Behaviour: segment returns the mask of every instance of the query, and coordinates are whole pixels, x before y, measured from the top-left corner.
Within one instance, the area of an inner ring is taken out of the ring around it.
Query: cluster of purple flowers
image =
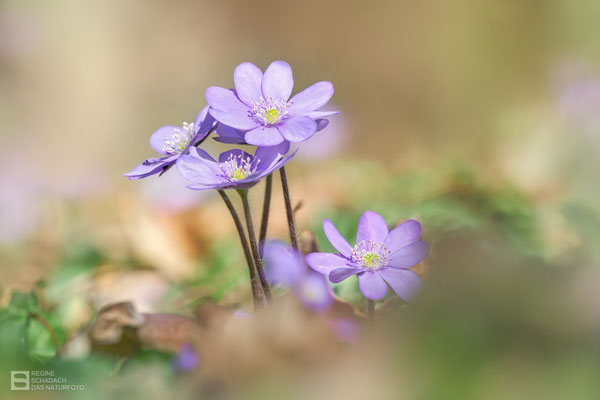
[[[164,157],[147,159],[124,175],[133,180],[161,173],[176,163],[181,174],[194,183],[190,188],[196,190],[230,188],[245,189],[256,183],[263,177],[283,166],[293,155],[283,158],[288,152],[290,142],[299,142],[309,139],[316,132],[327,126],[327,117],[337,114],[337,111],[317,111],[330,101],[334,91],[331,82],[318,82],[290,98],[293,87],[293,77],[291,67],[282,60],[271,63],[264,73],[252,63],[242,63],[235,69],[234,76],[235,89],[209,87],[205,94],[209,106],[205,107],[192,123],[184,122],[181,127],[171,126],[162,127],[152,134],[150,140],[150,146]],[[246,144],[258,146],[254,158],[241,150],[231,150],[220,155],[218,163],[205,152],[197,148],[212,132],[216,132],[218,141],[234,144]],[[278,152],[279,158],[273,156],[274,152]]]
[[[323,230],[338,253],[313,253],[303,256],[295,244],[295,231],[284,167],[294,156],[298,150],[290,153],[290,144],[306,141],[329,124],[327,118],[336,115],[338,111],[321,111],[334,94],[333,84],[325,81],[319,82],[292,96],[294,82],[291,67],[281,60],[270,64],[264,73],[256,66],[248,62],[240,64],[234,71],[234,88],[210,87],[204,92],[208,106],[201,111],[192,123],[184,122],[181,127],[163,126],[151,135],[150,146],[163,157],[147,159],[124,175],[133,180],[160,174],[175,165],[180,175],[190,182],[189,188],[195,190],[215,189],[220,193],[229,209],[236,224],[249,268],[255,305],[262,306],[269,302],[272,296],[270,285],[275,284],[289,288],[303,305],[316,312],[325,311],[334,301],[334,294],[328,282],[338,283],[356,274],[361,292],[370,302],[385,297],[389,285],[398,296],[407,301],[413,297],[421,285],[420,276],[410,269],[426,257],[429,249],[428,243],[420,240],[421,226],[417,221],[409,220],[390,231],[384,219],[375,212],[367,211],[360,218],[354,247],[343,237],[329,220],[324,219]],[[293,248],[281,242],[264,242],[270,199],[270,175],[280,169]],[[245,192],[268,176],[260,239],[263,243],[258,244]],[[227,150],[215,158],[199,147],[214,131],[217,141],[230,144],[256,146],[253,155],[241,149]],[[243,199],[247,236],[235,209],[223,190],[236,189]]]

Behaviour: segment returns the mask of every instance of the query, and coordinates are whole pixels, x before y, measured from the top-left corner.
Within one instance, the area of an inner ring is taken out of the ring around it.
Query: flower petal
[[[158,173],[162,171],[166,167],[173,163],[180,155],[174,155],[168,157],[147,159],[127,173],[123,174],[131,180],[135,180],[147,177]]]
[[[315,121],[317,125],[317,132],[322,130],[323,129],[328,126],[329,122],[327,119],[316,119]]]
[[[429,251],[429,244],[425,241],[419,241],[400,248],[390,254],[390,260],[388,266],[396,268],[408,268],[413,266],[425,259]]]
[[[348,260],[336,254],[330,253],[311,253],[305,256],[305,261],[311,268],[320,273],[328,276],[332,270],[338,268],[347,266]]]
[[[182,129],[178,127],[172,126],[163,126],[157,130],[151,135],[150,140],[150,144],[153,149],[157,152],[161,154],[169,154],[163,150],[165,139],[169,138],[174,134],[182,131]]]
[[[269,65],[264,74],[262,81],[262,93],[265,99],[270,97],[276,100],[280,100],[287,101],[292,93],[293,85],[293,76],[291,67],[286,62],[280,61],[275,61]]]
[[[328,275],[330,282],[334,283],[338,283],[346,279],[351,276],[359,273],[364,271],[366,269],[362,268],[346,267],[337,268],[332,270]]]
[[[317,124],[313,119],[307,116],[294,116],[285,120],[280,124],[278,126],[279,131],[285,139],[291,142],[298,142],[303,141],[311,137],[317,130]]]
[[[223,183],[205,185],[201,184],[196,184],[185,186],[189,189],[194,190],[202,190],[227,189],[231,188],[235,186],[236,185],[230,182],[221,182]]]
[[[390,252],[394,252],[402,247],[414,242],[418,241],[421,234],[421,225],[418,221],[412,220],[407,220],[392,230],[385,239],[384,242]]]
[[[324,276],[323,276],[311,271],[300,282],[294,289],[294,291],[300,302],[306,307],[315,312],[320,312],[326,310],[333,302],[333,296],[330,288]]]
[[[206,160],[211,162],[216,163],[216,162],[213,157],[208,154],[205,150],[195,147],[190,147],[189,150],[189,154],[194,157],[198,158],[202,158]]]
[[[289,112],[295,114],[304,113],[316,110],[325,105],[331,98],[333,96],[334,90],[332,83],[325,81],[318,82],[298,93],[290,100],[290,105],[288,108]]]
[[[352,247],[348,242],[339,232],[332,222],[327,219],[323,219],[323,229],[326,236],[330,243],[345,257],[349,258],[351,257]]]
[[[250,107],[252,107],[252,102],[259,99],[262,95],[262,91],[261,86],[263,78],[263,72],[256,66],[248,61],[237,66],[234,72],[234,81],[237,94],[240,100]]]
[[[280,241],[271,240],[263,244],[263,257],[265,264],[265,272],[270,281],[276,284],[291,287],[300,283],[307,269],[300,254],[290,246]]]
[[[206,106],[198,115],[194,121],[194,125],[196,129],[196,134],[189,143],[193,146],[199,142],[205,139],[206,137],[217,122],[213,116],[208,113],[209,107],[210,106]]]
[[[341,113],[338,111],[311,111],[313,112],[308,112],[302,115],[306,115],[316,120],[319,119],[326,118]]]
[[[282,143],[284,139],[277,128],[273,127],[259,126],[247,132],[244,137],[245,141],[249,144],[257,146],[273,146]]]
[[[241,157],[245,160],[249,159],[249,163],[253,161],[254,157],[248,153],[240,149],[233,149],[224,152],[220,154],[219,159],[219,163],[223,163],[227,161],[230,157]]]
[[[233,90],[214,86],[206,89],[205,94],[206,99],[211,108],[216,109],[221,111],[232,112],[247,113],[249,109],[247,105],[240,101]]]
[[[225,143],[238,144],[244,144],[246,143],[244,139],[244,134],[238,130],[229,126],[220,123],[216,129],[216,133],[219,137],[213,138],[217,141]]]
[[[190,155],[183,155],[178,158],[177,167],[181,175],[185,178],[197,184],[206,185],[210,185],[224,183],[226,180],[218,174],[217,170],[221,171],[216,163],[202,158],[197,158]]]
[[[245,113],[232,113],[211,108],[210,107],[209,113],[218,121],[224,124],[240,130],[250,130],[255,128],[260,125],[260,124],[250,117],[247,112]]]
[[[409,269],[382,268],[378,272],[381,277],[389,284],[397,295],[406,301],[410,301],[422,286],[422,282],[417,273]]]
[[[261,172],[256,176],[253,175],[254,179],[261,179],[261,178],[270,174],[283,166],[288,162],[295,156],[298,151],[298,149],[297,148],[294,152],[284,157],[279,160],[274,164],[272,166]]]
[[[358,226],[356,243],[363,241],[371,240],[377,243],[383,242],[388,234],[388,228],[384,219],[377,213],[371,211],[367,211],[361,215]]]
[[[239,138],[224,136],[217,136],[212,139],[218,142],[228,144],[247,144],[246,142],[243,138]]]
[[[376,300],[384,297],[387,291],[387,285],[383,278],[379,275],[377,271],[368,270],[358,275],[359,285],[361,291],[365,297],[372,300]]]
[[[257,168],[257,172],[261,172],[271,167],[289,151],[290,146],[289,142],[285,141],[275,146],[262,146],[258,147],[255,153],[254,160],[255,164],[256,165],[252,166]]]
[[[205,106],[198,114],[195,119],[194,122],[195,127],[200,127],[205,120],[207,115],[209,115],[208,112],[209,106]]]
[[[210,106],[209,113],[218,121],[235,128],[245,130],[252,129],[259,124],[249,116],[250,108],[238,99],[233,91],[219,87],[210,87],[205,91],[205,96]]]

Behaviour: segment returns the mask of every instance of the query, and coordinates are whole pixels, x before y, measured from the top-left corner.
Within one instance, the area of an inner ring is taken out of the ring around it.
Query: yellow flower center
[[[376,253],[372,252],[367,252],[363,257],[363,265],[367,267],[371,267],[378,266],[380,261],[380,255]]]
[[[231,179],[232,177],[232,180],[238,181],[243,179],[247,177],[248,173],[247,169],[239,168],[233,172]]]
[[[276,108],[270,108],[266,113],[266,119],[268,123],[273,123],[277,121],[278,116],[278,112]]]

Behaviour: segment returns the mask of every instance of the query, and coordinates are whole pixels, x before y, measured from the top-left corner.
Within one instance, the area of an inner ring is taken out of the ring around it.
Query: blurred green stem
[[[281,180],[284,200],[286,211],[289,232],[291,244],[294,249],[298,250],[298,245],[295,226],[294,219],[294,213],[291,204],[289,189],[287,181],[287,177],[284,166],[279,169]]]
[[[234,207],[226,193],[222,190],[218,190],[218,192],[222,198],[231,214],[235,224],[244,252],[249,271],[254,304],[256,309],[257,308],[263,307],[265,303],[265,296],[261,284],[261,282],[254,264],[249,245],[245,235],[242,223]]]
[[[370,299],[367,299],[367,301],[368,317],[370,322],[373,323],[375,319],[375,301]]]
[[[264,271],[263,264],[258,248],[257,241],[248,200],[248,190],[238,190],[242,201],[250,245],[254,257],[254,261],[267,302],[272,301],[272,294]]]
[[[265,186],[265,190],[263,206],[262,215],[259,238],[259,244],[262,256],[262,247],[264,244],[266,238],[270,209],[271,198],[272,192],[272,174],[270,174],[266,177]]]

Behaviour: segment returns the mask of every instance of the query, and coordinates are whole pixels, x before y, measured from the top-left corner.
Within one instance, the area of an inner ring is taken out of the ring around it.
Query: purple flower
[[[362,293],[369,299],[375,300],[383,297],[386,293],[388,283],[397,295],[408,302],[421,286],[421,281],[418,275],[408,268],[420,263],[428,255],[429,247],[427,241],[419,241],[421,226],[419,222],[410,219],[389,232],[385,220],[375,212],[366,211],[359,220],[356,242],[354,248],[341,235],[330,220],[325,219],[323,223],[324,232],[332,245],[338,250],[339,254],[327,253],[311,253],[306,256],[306,263],[316,271],[327,276],[331,282],[338,283],[353,275],[357,275]]]
[[[325,311],[333,302],[333,297],[331,289],[325,279],[320,275],[307,268],[300,254],[291,247],[282,242],[274,241],[265,242],[264,249],[264,255],[266,272],[270,282],[290,288],[301,303],[310,310],[317,312]]]
[[[315,134],[310,140],[297,145],[302,147],[302,151],[299,152],[296,161],[311,162],[317,160],[330,159],[343,151],[348,144],[348,132],[346,128],[346,121],[342,118],[338,117],[334,121],[322,120],[317,120],[318,125],[324,123],[328,128],[326,134]]]
[[[285,165],[296,153],[283,157],[289,151],[289,143],[285,142],[277,146],[263,147],[258,147],[254,156],[242,150],[236,149],[221,153],[217,162],[208,153],[195,147],[189,148],[189,154],[180,156],[177,162],[178,169],[183,177],[194,183],[187,188],[197,190],[220,189],[247,189],[255,185],[260,179]]]
[[[198,366],[198,357],[194,348],[192,345],[186,343],[182,345],[181,350],[177,354],[177,356],[174,362],[174,369],[181,371],[190,371],[194,369]]]
[[[248,144],[245,139],[245,132],[228,126],[223,124],[219,124],[215,132],[218,136],[214,137],[214,140],[222,143],[231,144]],[[329,121],[326,119],[316,119],[317,127],[317,133],[329,125]],[[314,148],[320,148],[319,142],[315,145],[311,140],[311,149],[310,153],[314,153]],[[339,134],[334,134],[333,142],[338,144]],[[333,141],[331,140],[328,133],[327,145],[328,144]],[[319,152],[324,153],[321,149]],[[323,143],[323,140],[318,141]],[[330,144],[328,147],[332,147]]]
[[[327,320],[327,321],[333,331],[335,336],[340,340],[344,342],[350,343],[354,343],[358,342],[360,332],[360,328],[358,324],[353,320],[348,318],[334,319]]]
[[[323,81],[316,83],[291,98],[293,83],[292,71],[289,65],[281,60],[270,64],[264,73],[256,66],[248,62],[240,64],[235,70],[234,75],[235,91],[219,87],[208,87],[205,95],[210,107],[209,113],[218,121],[228,126],[244,132],[243,139],[245,143],[260,146],[274,146],[284,141],[299,142],[308,139],[320,128],[327,126],[324,118],[338,113],[334,111],[316,111],[329,101],[334,91],[332,83]],[[220,137],[237,136],[234,132],[221,133]]]
[[[208,114],[208,105],[198,115],[193,123],[184,122],[182,127],[168,126],[161,127],[151,135],[150,142],[151,147],[157,152],[165,155],[165,157],[159,158],[149,158],[124,175],[131,180],[135,180],[147,177],[161,172],[175,163],[182,154],[187,154],[190,148],[197,145],[207,137],[215,125],[215,121],[213,117]]]

